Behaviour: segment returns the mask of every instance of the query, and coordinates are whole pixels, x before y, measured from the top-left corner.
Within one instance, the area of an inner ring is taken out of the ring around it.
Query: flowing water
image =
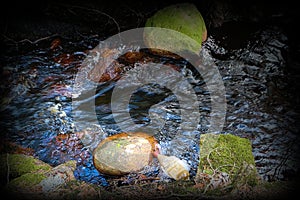
[[[36,157],[54,166],[69,160],[77,160],[77,166],[75,173],[76,178],[81,180],[102,185],[108,185],[108,179],[97,171],[93,165],[91,152],[98,142],[108,136],[121,131],[114,119],[110,100],[117,81],[110,81],[98,84],[96,92],[92,98],[95,102],[95,107],[98,123],[91,123],[87,125],[90,138],[82,142],[82,130],[78,130],[73,121],[72,105],[80,106],[83,101],[91,101],[87,99],[82,99],[76,104],[72,104],[74,78],[83,61],[87,57],[88,51],[96,47],[101,40],[96,36],[83,36],[76,41],[65,38],[50,38],[33,45],[26,44],[20,45],[19,54],[8,52],[1,57],[3,82],[1,89],[3,95],[1,106],[2,118],[1,123],[2,137],[28,148],[32,148]],[[280,27],[273,26],[257,27],[247,39],[242,47],[229,48],[225,39],[215,34],[210,35],[202,48],[201,54],[204,60],[217,66],[223,80],[226,91],[227,110],[226,119],[222,133],[231,133],[251,140],[257,168],[261,176],[266,180],[280,180],[287,179],[297,171],[298,165],[298,136],[299,128],[297,124],[298,114],[296,88],[298,76],[288,66],[288,53],[290,45],[287,35]],[[148,84],[141,87],[133,93],[128,106],[130,115],[137,124],[149,124],[155,117],[164,122],[154,135],[158,140],[164,154],[173,155],[186,160],[191,167],[191,176],[195,176],[199,155],[199,137],[209,128],[209,115],[211,111],[210,94],[203,79],[185,59],[178,60],[147,54],[155,62],[169,65],[174,67],[184,76],[188,78],[190,84],[197,95],[201,117],[197,128],[188,132],[180,132],[181,114],[179,109],[180,105],[178,99],[168,88],[162,87],[168,80],[163,78],[158,84]],[[154,164],[143,172],[150,176],[160,176],[158,166]],[[88,116],[82,114],[80,118],[89,122]],[[123,62],[130,70],[134,65]],[[89,89],[82,85],[82,91]],[[182,94],[189,95],[183,89]],[[130,47],[126,50],[137,50]],[[62,44],[56,46],[55,41]]]

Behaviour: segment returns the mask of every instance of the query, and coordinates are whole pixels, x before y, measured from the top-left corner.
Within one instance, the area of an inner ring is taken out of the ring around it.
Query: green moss
[[[32,156],[30,156],[19,154],[1,154],[0,157],[0,164],[1,176],[4,177],[9,173],[10,177],[12,178],[20,176],[24,174],[39,171],[39,170],[46,171],[51,169],[51,166],[37,159]]]
[[[176,53],[189,50],[197,54],[199,53],[201,47],[203,34],[206,30],[205,23],[201,14],[193,4],[187,3],[182,3],[169,6],[160,10],[147,20],[145,26],[148,27],[156,27],[170,29],[175,31],[158,30],[156,29],[150,29],[145,31],[145,42],[150,48],[154,48],[166,50]],[[183,37],[184,33],[187,37]],[[177,33],[180,32],[181,34]]]
[[[38,184],[44,179],[47,177],[44,174],[40,173],[28,173],[14,179],[6,185],[7,189],[12,191],[13,190],[21,189],[22,190],[26,189],[30,190],[33,187]]]
[[[257,184],[257,170],[256,170],[254,157],[252,153],[252,148],[250,140],[229,134],[205,134],[201,135],[200,142],[200,160],[199,164],[198,173],[204,173],[212,175],[217,171],[227,173],[234,184],[244,184],[253,185]]]

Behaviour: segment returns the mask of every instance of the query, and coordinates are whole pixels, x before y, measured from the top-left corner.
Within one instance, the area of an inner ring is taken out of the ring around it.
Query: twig
[[[119,35],[121,31],[119,24],[118,23],[113,17],[106,13],[98,10],[97,9],[82,7],[83,6],[79,6],[73,5],[75,6],[69,6],[69,8],[77,8],[85,10],[90,11],[101,14],[107,17],[113,21],[117,27],[118,31]]]
[[[18,41],[16,41],[12,39],[7,36],[2,34],[3,37],[8,40],[14,42],[12,43],[17,44],[25,42],[29,42],[31,44],[35,44],[43,40],[46,40],[51,38],[57,36],[57,34],[54,34],[50,36],[45,36],[47,37],[40,38],[34,41],[28,40],[30,39],[25,39]]]
[[[237,163],[233,163],[233,165],[229,164],[226,164],[218,166],[218,167],[214,170],[219,171],[220,168],[225,167],[231,167],[232,168],[231,172],[233,169],[233,168],[237,168],[235,164]]]
[[[235,166],[235,162],[234,165],[231,165],[227,164],[219,166],[215,169],[216,168],[213,168],[211,161],[210,163],[210,158],[209,158],[212,152],[215,151],[217,151],[215,152],[219,155],[220,155],[218,151],[215,150],[222,149],[219,147],[216,148],[211,150],[208,154],[206,158],[209,165],[211,169],[212,171],[213,169],[213,173],[214,174],[210,175],[211,180],[210,181],[206,186],[203,192],[205,194],[209,188],[211,185],[212,187],[214,180],[215,182],[214,177],[221,167],[225,167],[228,166],[232,167],[232,169],[237,166]]]

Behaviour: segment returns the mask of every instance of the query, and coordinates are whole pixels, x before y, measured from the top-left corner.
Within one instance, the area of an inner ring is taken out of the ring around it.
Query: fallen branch
[[[72,5],[68,5],[68,7],[69,9],[67,10],[71,11],[70,8],[78,8],[84,10],[89,11],[103,15],[107,17],[113,21],[117,27],[118,31],[119,34],[121,31],[120,27],[118,23],[113,17],[106,13],[96,9],[83,7],[81,6]]]
[[[46,40],[57,36],[59,35],[55,34],[41,38],[38,39],[34,41],[32,41],[28,39],[27,38],[19,41],[16,41],[11,38],[10,38],[7,36],[2,34],[3,37],[8,40],[14,43],[15,44],[17,44],[27,42],[31,44],[36,44],[41,41]]]

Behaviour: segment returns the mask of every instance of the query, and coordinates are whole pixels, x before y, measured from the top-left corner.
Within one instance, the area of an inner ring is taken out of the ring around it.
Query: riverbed
[[[2,94],[1,109],[1,139],[11,141],[25,148],[33,149],[34,155],[40,159],[54,166],[70,160],[77,160],[75,175],[77,179],[104,186],[108,185],[109,178],[99,173],[92,163],[92,150],[101,139],[122,131],[114,121],[110,98],[118,80],[113,80],[98,84],[96,92],[93,96],[98,123],[87,125],[89,136],[104,130],[96,137],[90,137],[90,141],[81,142],[82,130],[74,125],[74,88],[75,77],[87,56],[102,41],[123,31],[141,27],[147,18],[164,4],[157,6],[148,3],[142,9],[140,4],[129,4],[114,8],[107,4],[62,4],[57,2],[39,6],[46,11],[42,14],[37,12],[26,18],[8,16],[2,36],[4,50],[1,57],[2,79],[1,90]],[[256,4],[239,12],[235,10],[242,5],[235,6],[221,3],[209,4],[198,4],[199,8],[208,8],[202,11],[208,27],[208,40],[204,43],[200,54],[205,61],[217,67],[224,83],[227,109],[224,126],[220,134],[231,133],[251,140],[257,169],[262,178],[269,181],[290,179],[298,173],[299,115],[299,96],[297,92],[299,76],[299,43],[291,26],[296,23],[290,7],[273,6],[268,10],[266,5]],[[153,135],[158,139],[164,154],[174,155],[186,160],[191,167],[191,177],[195,176],[200,153],[199,140],[201,134],[205,134],[209,126],[209,116],[211,112],[210,93],[200,75],[196,73],[187,61],[174,59],[162,56],[158,57],[146,51],[146,57],[152,61],[172,66],[188,77],[200,103],[199,108],[201,119],[197,128],[189,132],[179,132],[181,120],[179,109],[180,105],[174,94],[167,89],[156,84],[151,84],[141,87],[134,93],[129,105],[131,117],[139,124],[148,124],[153,116],[159,116],[166,123]],[[147,176],[161,176],[159,166],[154,165],[144,171]],[[130,70],[135,65],[127,61],[119,61]],[[126,50],[143,52],[127,45]],[[138,58],[135,63],[143,63]],[[254,12],[251,16],[246,11]],[[83,114],[80,119],[86,119]],[[266,9],[270,13],[263,13]],[[151,107],[151,114],[147,113]]]

